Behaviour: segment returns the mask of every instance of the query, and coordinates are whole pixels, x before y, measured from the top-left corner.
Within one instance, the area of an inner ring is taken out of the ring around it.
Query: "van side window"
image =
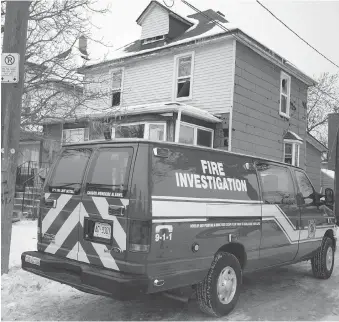
[[[302,203],[307,204],[312,204],[314,201],[314,191],[313,187],[311,183],[307,177],[303,172],[295,170],[297,171],[295,171],[297,182],[297,184],[301,195],[302,195],[304,202]]]
[[[123,195],[117,195],[111,194],[107,196],[122,196],[126,193],[128,184],[129,172],[133,152],[133,148],[103,148],[98,151],[98,154],[91,164],[87,180],[86,193],[93,195],[100,195],[100,192],[108,192],[120,193]],[[101,196],[106,196],[106,194],[101,194]]]
[[[263,201],[266,203],[281,204],[294,203],[295,198],[295,194],[294,187],[291,174],[287,167],[279,166],[265,163],[257,164],[257,169],[262,182],[262,187]]]
[[[55,169],[54,167],[53,173],[49,182],[49,187],[66,187],[71,190],[73,185],[80,184],[82,183],[83,175],[89,159],[91,154],[91,149],[67,149],[62,152],[61,156],[57,163]]]

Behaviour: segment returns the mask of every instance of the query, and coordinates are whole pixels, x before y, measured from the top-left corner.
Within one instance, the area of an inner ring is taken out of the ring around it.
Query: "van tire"
[[[232,254],[224,252],[218,252],[215,256],[207,275],[203,281],[197,284],[196,291],[198,303],[201,311],[211,316],[216,317],[221,317],[226,315],[230,313],[234,308],[236,304],[239,297],[239,293],[242,282],[242,273],[241,266],[237,258]],[[221,274],[228,266],[235,272],[236,278],[236,286],[235,293],[232,299],[229,303],[225,304],[221,302],[218,297],[218,293],[217,286],[219,277]]]
[[[331,275],[333,270],[334,264],[334,255],[335,257],[334,247],[332,239],[328,237],[324,237],[321,246],[317,252],[311,260],[312,270],[313,274],[316,278],[323,279],[328,279]],[[328,255],[332,252],[332,263],[330,269],[328,269],[328,264],[326,264],[327,259]]]

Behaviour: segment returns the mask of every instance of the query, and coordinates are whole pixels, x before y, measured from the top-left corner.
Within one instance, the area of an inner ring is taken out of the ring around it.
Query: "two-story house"
[[[97,64],[87,66],[79,70],[86,80],[86,93],[102,93],[100,99],[92,101],[87,111],[78,116],[76,121],[72,119],[61,122],[53,119],[46,120],[44,131],[54,139],[66,141],[89,140],[96,138],[130,136],[174,141],[225,149],[230,151],[256,155],[306,167],[307,147],[306,118],[307,88],[315,84],[313,80],[285,59],[228,22],[222,13],[209,10],[199,13],[195,12],[185,17],[173,11],[157,1],[151,1],[135,22],[141,27],[141,35],[137,40],[114,52],[110,60]],[[312,141],[309,145],[318,150],[324,148]]]

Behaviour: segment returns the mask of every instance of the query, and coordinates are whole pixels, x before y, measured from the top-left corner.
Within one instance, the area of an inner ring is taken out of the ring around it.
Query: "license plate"
[[[39,266],[40,266],[40,258],[35,257],[28,255],[25,256],[25,261],[32,264]]]
[[[104,223],[96,222],[95,225],[93,235],[93,237],[97,237],[107,239],[111,239],[111,225]]]

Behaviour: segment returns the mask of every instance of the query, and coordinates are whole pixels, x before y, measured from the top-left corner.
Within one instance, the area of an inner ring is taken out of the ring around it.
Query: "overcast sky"
[[[305,44],[272,16],[254,0],[241,1],[237,0],[186,0],[201,10],[212,9],[223,13],[228,21],[236,25],[246,33],[287,59],[301,70],[310,76],[317,76],[323,72],[338,73],[339,69],[333,65]],[[339,65],[339,1],[319,1],[311,0],[305,1],[277,0],[262,0],[261,2],[298,34],[326,56]],[[141,27],[137,25],[136,20],[145,7],[149,4],[150,0],[97,0],[101,7],[109,4],[111,12],[104,17],[97,15],[93,16],[92,21],[99,29],[93,31],[95,38],[102,38],[113,46],[110,50],[123,46],[139,38],[141,31]],[[172,10],[185,15],[195,13],[179,0],[175,0]],[[99,58],[108,49],[89,43],[89,50],[92,57]],[[173,0],[166,0],[167,4],[171,5]]]

